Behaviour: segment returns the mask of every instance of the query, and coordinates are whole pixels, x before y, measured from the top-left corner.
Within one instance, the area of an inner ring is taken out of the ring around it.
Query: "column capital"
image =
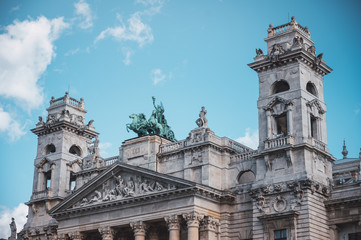
[[[80,233],[82,232],[76,231],[74,232],[68,233],[68,237],[69,235],[70,239],[75,240],[83,240],[85,238],[84,234]]]
[[[200,214],[196,212],[192,212],[190,213],[182,214],[183,218],[186,220],[188,228],[191,227],[197,227],[198,229],[201,220],[204,218],[204,215]]]
[[[115,233],[115,232],[111,227],[107,226],[103,227],[98,228],[98,230],[101,235],[103,240],[112,240]]]
[[[134,232],[134,235],[137,236],[145,236],[146,234],[146,232],[148,228],[147,224],[141,221],[136,221],[138,222],[132,222],[131,221],[130,226]]]
[[[168,226],[168,229],[171,230],[179,230],[180,228],[180,218],[176,215],[173,215],[165,217],[164,218]]]
[[[58,233],[57,235],[57,239],[60,240],[65,240],[66,238],[65,234],[61,233],[62,234]]]
[[[219,219],[210,216],[206,216],[201,222],[200,232],[201,231],[211,231],[218,232],[219,220]]]

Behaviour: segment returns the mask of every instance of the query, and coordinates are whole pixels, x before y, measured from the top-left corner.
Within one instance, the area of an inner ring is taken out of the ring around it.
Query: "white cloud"
[[[10,139],[10,141],[14,141],[19,139],[19,138],[27,133],[24,131],[24,127],[20,127],[20,124],[12,118],[10,114],[9,113],[4,111],[2,107],[0,107],[0,133],[4,132],[5,134],[6,132]]]
[[[99,147],[100,153],[101,156],[108,157],[109,155],[109,154],[106,150],[112,147],[112,143],[108,142],[103,142],[105,143],[99,143]]]
[[[82,22],[79,23],[79,27],[83,29],[87,29],[93,26],[93,17],[92,12],[90,8],[88,3],[85,2],[85,0],[78,0],[80,1],[74,4],[76,14],[82,19]]]
[[[159,13],[164,4],[165,1],[163,0],[136,0],[136,3],[139,3],[146,7],[150,7],[142,12],[140,13],[142,14],[150,16],[152,16]]]
[[[131,61],[130,59],[131,57],[134,53],[131,49],[127,48],[122,48],[123,55],[125,56],[124,60],[123,61],[124,64],[128,66],[129,64],[130,66]]]
[[[150,43],[154,40],[154,36],[153,36],[151,27],[148,25],[142,22],[141,15],[139,12],[135,12],[127,21],[128,23],[127,25],[122,22],[120,26],[117,26],[112,28],[108,28],[104,30],[99,34],[95,40],[95,43],[107,37],[112,37],[119,41],[132,41],[137,42],[140,47],[144,46],[145,44]]]
[[[246,128],[245,132],[245,136],[241,137],[235,140],[253,149],[256,149],[258,147],[259,141],[258,130],[254,131],[251,134],[251,130],[250,128]]]
[[[20,232],[25,224],[27,219],[26,217],[28,213],[28,208],[25,204],[21,203],[18,206],[13,209],[10,209],[4,206],[0,206],[0,238],[3,238],[7,239],[11,234],[10,228],[9,225],[11,222],[11,218],[14,217],[17,228],[17,232]]]
[[[63,21],[63,17],[61,17],[50,20],[43,16],[34,21],[27,20],[20,22],[16,20],[14,23],[5,27],[5,33],[0,34],[0,96],[15,99],[16,103],[28,110],[35,108],[41,105],[43,101],[43,91],[37,82],[46,69],[55,55],[53,42],[58,38],[63,29],[67,28],[68,24]]]
[[[11,8],[10,12],[18,11],[20,8],[20,6],[18,5],[16,6],[12,8]]]
[[[68,51],[63,55],[65,56],[69,56],[74,55],[79,52],[80,49],[79,48],[75,48],[77,49],[73,49]]]
[[[151,72],[151,77],[154,85],[158,85],[157,84],[166,80],[166,75],[162,73],[162,70],[160,69],[153,69]]]

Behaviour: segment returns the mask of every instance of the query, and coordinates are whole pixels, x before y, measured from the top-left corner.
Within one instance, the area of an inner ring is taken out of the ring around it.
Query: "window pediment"
[[[326,112],[322,107],[319,101],[320,100],[314,99],[305,104],[310,108],[310,109],[314,116],[318,116],[320,114],[324,114]]]
[[[264,108],[265,111],[273,111],[271,112],[275,115],[279,115],[283,113],[287,110],[287,106],[290,105],[292,105],[292,102],[289,100],[284,99],[278,96],[274,97]]]

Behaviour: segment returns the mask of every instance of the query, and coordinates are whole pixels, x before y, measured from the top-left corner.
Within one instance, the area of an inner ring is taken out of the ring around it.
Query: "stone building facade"
[[[258,73],[259,83],[258,115],[259,121],[259,148],[255,150],[226,137],[219,137],[208,128],[205,109],[201,111],[197,124],[186,139],[173,142],[157,135],[144,136],[126,140],[119,149],[119,155],[105,159],[99,155],[98,140],[93,121],[85,122],[84,102],[72,98],[66,93],[64,97],[51,99],[46,122],[41,117],[32,132],[38,136],[38,150],[35,160],[33,193],[28,203],[29,209],[28,220],[21,233],[22,239],[85,239],[186,240],[293,239],[361,239],[361,197],[360,176],[361,158],[347,158],[347,149],[344,145],[344,159],[336,160],[329,152],[327,145],[326,116],[323,88],[323,77],[332,71],[323,59],[321,54],[317,54],[308,28],[300,26],[293,17],[291,22],[277,27],[268,26],[267,51],[257,50],[257,55],[249,66]]]

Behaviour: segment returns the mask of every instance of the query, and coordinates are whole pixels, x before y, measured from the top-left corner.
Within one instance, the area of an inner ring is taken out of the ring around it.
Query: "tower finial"
[[[347,148],[346,147],[345,140],[344,138],[343,145],[343,152],[342,150],[343,159],[346,159],[348,154]]]

